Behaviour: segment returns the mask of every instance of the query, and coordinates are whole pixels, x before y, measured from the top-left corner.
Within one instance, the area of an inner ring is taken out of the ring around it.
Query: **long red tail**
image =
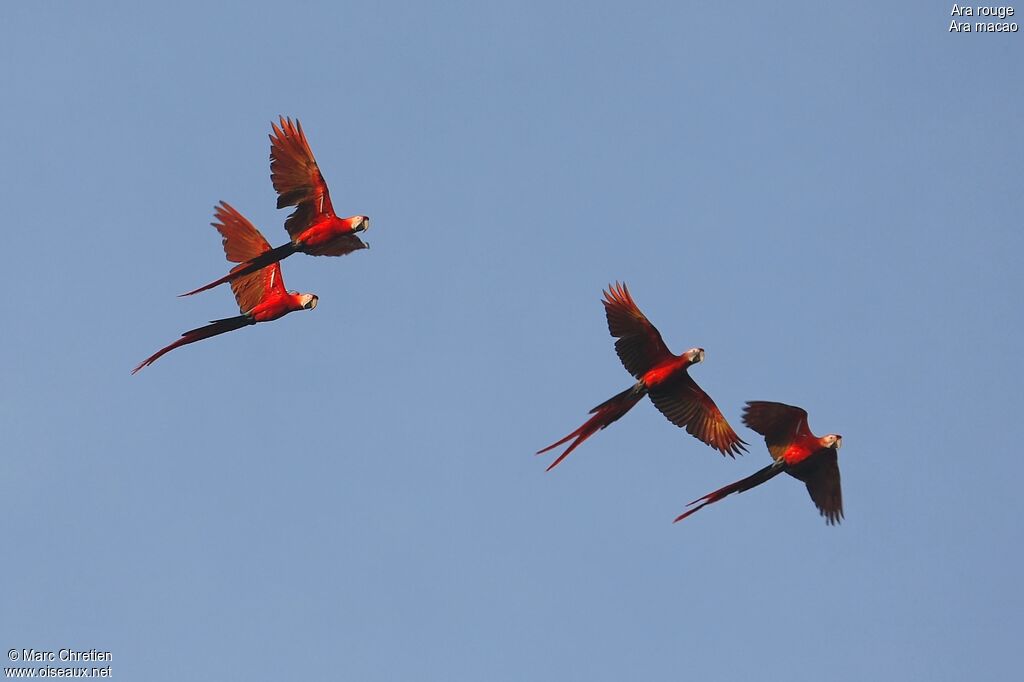
[[[728,485],[691,502],[687,506],[699,505],[685,512],[677,517],[673,522],[678,522],[707,505],[714,503],[731,494],[745,491],[764,483],[785,470],[784,466],[777,461],[748,477]]]
[[[176,348],[228,332],[236,330],[248,325],[255,324],[255,320],[245,315],[213,321],[208,325],[185,332],[180,339],[156,352],[131,371],[133,375],[144,367],[152,364],[163,355]]]
[[[295,243],[289,242],[281,246],[271,249],[254,258],[233,267],[228,274],[215,281],[196,289],[179,295],[181,297],[193,295],[232,281],[279,261],[297,251]]]
[[[594,408],[589,413],[595,415],[587,420],[581,427],[555,443],[535,453],[542,454],[575,438],[572,444],[547,468],[548,472],[557,465],[584,441],[596,432],[606,427],[623,416],[645,395],[647,391],[637,391],[635,386],[629,388]]]

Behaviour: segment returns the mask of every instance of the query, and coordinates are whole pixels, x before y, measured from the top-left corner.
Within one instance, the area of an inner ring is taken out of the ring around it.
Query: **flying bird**
[[[295,211],[285,220],[285,228],[292,240],[281,246],[268,250],[238,265],[226,276],[181,296],[189,296],[238,279],[298,252],[316,256],[340,256],[369,247],[357,235],[369,228],[370,218],[362,215],[340,218],[335,215],[328,188],[314,157],[300,123],[281,116],[280,125],[272,123],[271,148],[271,177],[273,185],[278,194],[277,208],[296,206]]]
[[[753,401],[747,403],[742,420],[748,427],[765,437],[765,441],[773,460],[772,464],[748,477],[719,489],[692,502],[688,506],[699,505],[676,517],[678,522],[707,505],[714,503],[731,494],[745,491],[757,486],[784,472],[804,482],[812,500],[829,525],[839,524],[843,517],[842,496],[837,456],[843,440],[839,434],[831,434],[818,438],[809,431],[806,411],[801,408],[775,402]]]
[[[569,435],[536,453],[541,454],[572,440],[571,444],[546,470],[551,470],[591,435],[622,417],[647,394],[668,420],[724,455],[735,456],[745,450],[745,443],[738,437],[712,399],[696,384],[687,371],[690,366],[704,360],[705,352],[703,348],[693,348],[678,356],[670,352],[658,331],[638,308],[625,285],[616,283],[605,290],[603,302],[610,334],[617,339],[615,349],[625,369],[638,380],[635,384],[591,410],[592,417]]]
[[[212,321],[209,325],[185,332],[180,339],[158,351],[138,365],[131,373],[134,374],[144,367],[150,365],[163,355],[176,348],[257,323],[275,320],[293,311],[315,308],[319,299],[316,295],[286,291],[282,277],[280,264],[276,262],[259,270],[231,280],[231,287],[242,314],[235,317]],[[234,208],[222,201],[215,209],[216,221],[211,224],[222,234],[225,254],[229,261],[240,263],[250,262],[270,250],[270,245],[256,228]]]

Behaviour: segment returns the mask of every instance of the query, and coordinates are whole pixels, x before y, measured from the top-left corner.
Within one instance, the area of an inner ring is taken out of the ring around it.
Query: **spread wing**
[[[840,523],[843,517],[842,496],[837,450],[829,448],[820,455],[820,459],[806,475],[805,484],[812,500],[829,525],[834,525]]]
[[[355,234],[349,233],[336,236],[328,242],[318,247],[305,247],[305,253],[315,256],[343,256],[357,250],[368,248],[368,244],[364,242]]]
[[[623,365],[632,376],[639,378],[654,365],[672,356],[658,331],[639,309],[633,300],[625,284],[616,283],[605,292],[603,300],[610,334],[617,339],[615,345],[616,351]]]
[[[243,263],[251,260],[271,249],[270,245],[259,231],[241,214],[227,202],[221,201],[215,208],[215,222],[211,223],[222,235],[222,242],[226,257],[229,262]]]
[[[326,183],[319,169],[299,122],[281,116],[279,124],[272,123],[271,148],[270,154],[272,183],[278,194],[277,207],[296,206],[296,210],[286,219],[285,228],[290,236],[294,239],[318,219],[323,216],[335,216]]]
[[[773,459],[779,460],[789,445],[798,439],[806,437],[813,438],[807,423],[807,412],[801,408],[775,402],[759,401],[748,401],[743,414],[743,422],[750,428],[763,436]]]
[[[271,249],[269,244],[255,226],[230,205],[222,201],[215,209],[215,220],[212,224],[222,236],[225,255],[229,261],[243,264],[235,267],[242,268],[246,262]],[[241,312],[246,313],[271,294],[282,294],[286,292],[281,275],[280,263],[276,263],[234,280],[230,284]]]
[[[733,457],[745,451],[745,442],[740,439],[712,399],[693,380],[688,374],[682,373],[678,377],[650,389],[649,394],[653,403],[673,424],[685,428],[688,433],[725,455]]]

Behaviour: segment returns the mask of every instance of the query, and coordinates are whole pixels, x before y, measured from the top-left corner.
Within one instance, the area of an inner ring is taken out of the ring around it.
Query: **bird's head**
[[[354,216],[352,219],[352,232],[356,233],[368,230],[370,226],[370,218],[367,216]]]
[[[832,448],[836,450],[840,449],[842,442],[842,436],[837,434],[830,434],[822,437],[822,445],[827,448]]]
[[[299,301],[303,309],[311,310],[315,308],[318,302],[318,297],[314,294],[301,294],[299,297]]]
[[[705,357],[705,352],[703,348],[693,348],[685,352],[685,355],[691,365],[699,363],[703,361]]]

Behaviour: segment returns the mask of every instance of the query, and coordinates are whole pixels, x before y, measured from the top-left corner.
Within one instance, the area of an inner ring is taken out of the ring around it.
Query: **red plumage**
[[[691,365],[703,360],[704,350],[696,348],[677,356],[668,349],[658,331],[638,308],[625,284],[614,283],[604,293],[603,303],[610,334],[616,339],[615,349],[625,369],[637,379],[636,384],[591,411],[594,415],[578,429],[559,441],[537,452],[541,454],[570,440],[576,440],[548,467],[549,471],[592,434],[620,418],[645,395],[649,395],[653,403],[671,422],[723,454],[734,456],[743,452],[745,444],[732,429],[713,400],[690,377],[687,370]]]

